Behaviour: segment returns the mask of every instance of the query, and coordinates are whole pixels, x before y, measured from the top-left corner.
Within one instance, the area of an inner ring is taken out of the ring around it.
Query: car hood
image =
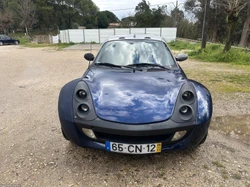
[[[98,117],[102,119],[120,123],[133,124],[142,124],[163,121],[169,119],[172,115],[178,94],[181,87],[186,80],[183,74],[179,71],[165,71],[143,72],[122,71],[110,70],[105,69],[105,71],[96,70],[92,70],[87,73],[83,79],[88,84],[92,97],[95,110]]]

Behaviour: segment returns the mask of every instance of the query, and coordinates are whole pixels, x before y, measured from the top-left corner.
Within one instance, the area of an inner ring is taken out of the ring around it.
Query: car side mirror
[[[84,56],[85,59],[89,61],[93,61],[95,57],[94,56],[92,53],[86,53]]]
[[[175,61],[184,61],[188,59],[188,55],[186,54],[178,54],[175,59],[177,60]]]

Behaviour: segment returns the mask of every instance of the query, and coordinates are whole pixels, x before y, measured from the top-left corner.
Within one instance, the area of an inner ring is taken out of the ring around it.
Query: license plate
[[[128,144],[120,143],[110,142],[106,142],[106,150],[108,151],[121,153],[134,154],[142,154],[157,153],[161,152],[162,147],[162,143],[144,144]]]

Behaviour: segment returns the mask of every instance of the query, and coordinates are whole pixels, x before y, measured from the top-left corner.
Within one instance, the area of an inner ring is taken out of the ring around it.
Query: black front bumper
[[[61,120],[62,128],[69,140],[81,147],[91,147],[105,150],[105,142],[107,141],[125,143],[143,144],[144,143],[155,143],[162,142],[162,152],[175,149],[186,149],[194,147],[198,145],[207,134],[210,121],[204,124],[199,124],[198,126],[195,122],[181,123],[175,123],[174,121],[170,120],[162,122],[149,124],[133,125],[123,124],[105,121],[98,118],[92,121],[83,121],[77,120],[73,123],[66,121]],[[178,141],[171,141],[176,131],[183,131],[183,130],[187,131],[186,135]],[[88,137],[83,133],[82,128],[92,129],[98,139],[92,139]]]

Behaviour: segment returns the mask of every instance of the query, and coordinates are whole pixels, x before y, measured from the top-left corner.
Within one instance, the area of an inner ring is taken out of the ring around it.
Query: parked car
[[[169,48],[163,38],[149,35],[132,35],[130,36],[114,36],[109,38],[102,46],[96,57],[90,53],[85,54],[85,59],[90,62],[93,61],[81,78],[76,79],[66,84],[61,90],[59,97],[58,109],[62,132],[63,136],[68,140],[81,147],[89,147],[114,152],[132,154],[143,154],[164,152],[169,150],[194,148],[205,142],[212,114],[212,100],[211,95],[207,88],[201,84],[193,80],[188,79],[182,69],[177,62],[186,60],[188,56],[184,54],[179,54],[174,58]]]
[[[13,44],[17,45],[21,42],[19,40],[11,38],[11,37],[4,35],[0,35],[0,46],[9,44]]]

